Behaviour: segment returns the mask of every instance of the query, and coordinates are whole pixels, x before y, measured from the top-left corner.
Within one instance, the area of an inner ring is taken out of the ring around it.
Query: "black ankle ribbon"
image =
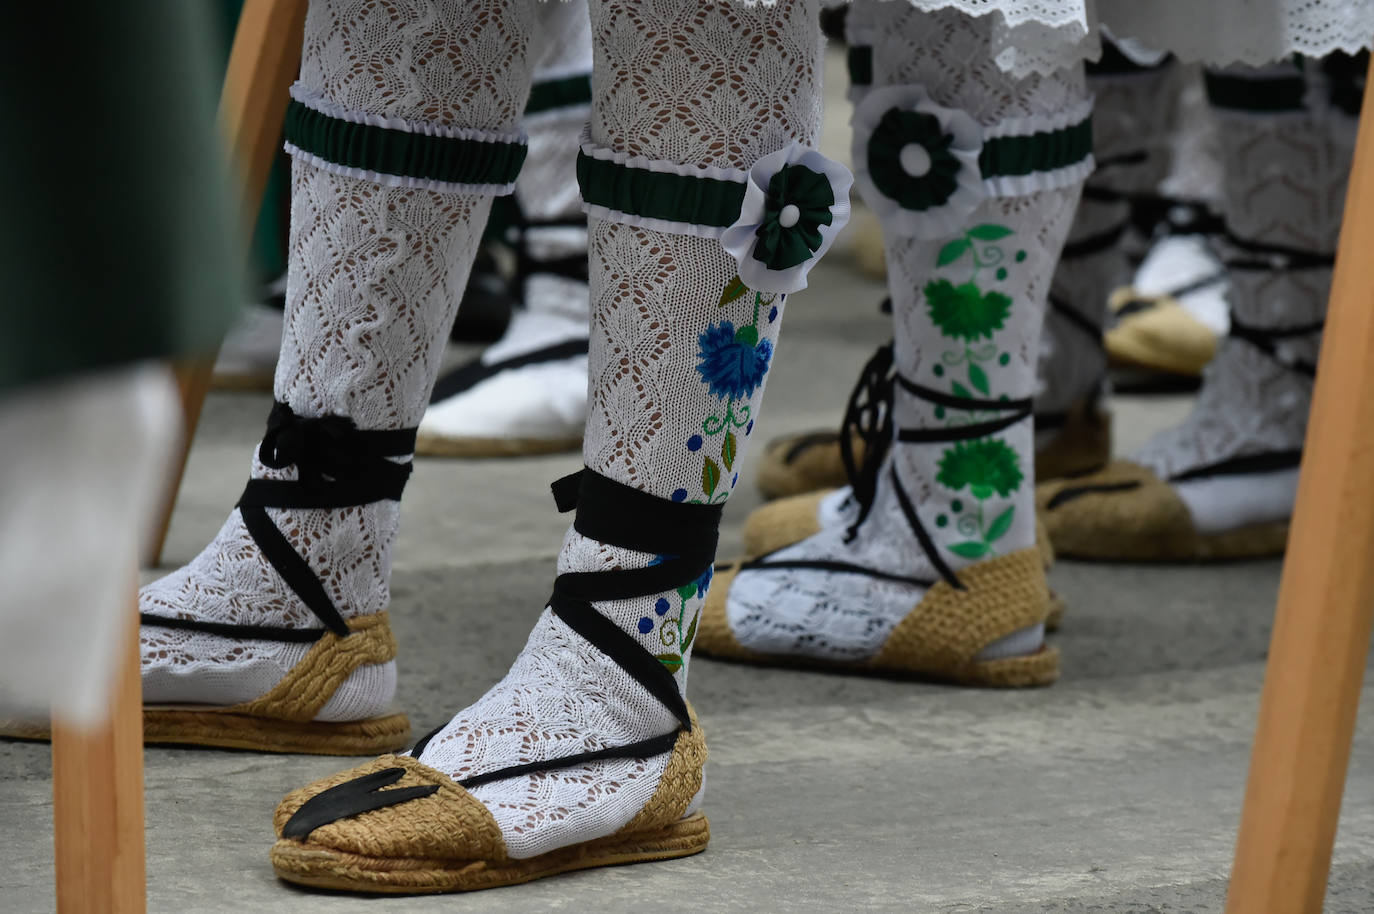
[[[880,347],[865,365],[848,401],[838,438],[842,460],[859,512],[846,531],[845,542],[851,542],[869,517],[876,497],[878,478],[892,442],[929,443],[963,440],[997,433],[1033,415],[1031,398],[1011,400],[963,397],[915,384],[895,370],[892,343]],[[997,413],[997,418],[967,424],[930,428],[897,428],[894,415],[895,397],[897,389],[944,409]],[[773,559],[771,553],[741,565],[741,571],[808,569],[860,574],[879,579],[929,587],[932,582],[900,576],[847,563]],[[895,471],[890,476],[898,503],[923,552],[940,576],[957,590],[965,587],[941,556],[921,522]],[[858,460],[853,443],[856,438],[864,444],[863,460]]]
[[[878,475],[894,436],[894,387],[896,375],[893,365],[893,343],[888,343],[880,347],[865,365],[851,394],[843,417],[838,441],[842,460],[854,496],[860,507],[860,513],[851,530],[856,530],[869,515],[876,492]],[[862,462],[854,452],[854,437],[858,437],[864,446]]]
[[[576,509],[574,530],[601,543],[656,556],[648,568],[564,573],[557,576],[548,605],[553,614],[622,669],[673,714],[679,725],[674,730],[625,745],[604,747],[577,754],[521,764],[476,774],[458,782],[468,788],[504,779],[617,758],[649,758],[674,750],[679,733],[692,730],[690,713],[672,672],[628,633],[594,608],[594,601],[630,599],[670,591],[701,579],[711,569],[718,539],[718,527],[723,505],[678,504],[636,489],[586,469],[555,481],[551,487],[560,514]],[[430,732],[411,751],[416,759],[435,734]]]
[[[267,514],[267,508],[298,508],[327,509],[358,506],[386,500],[399,500],[412,468],[410,462],[399,463],[387,458],[411,456],[414,449],[416,429],[366,431],[358,429],[351,419],[338,415],[313,418],[300,417],[284,403],[275,403],[257,456],[265,466],[275,469],[296,468],[297,480],[249,479],[236,506],[257,547],[290,588],[325,626],[320,629],[288,629],[264,626],[242,626],[141,614],[143,624],[197,630],[230,638],[234,629],[240,638],[297,642],[316,640],[328,631],[345,638],[351,631],[319,578]]]

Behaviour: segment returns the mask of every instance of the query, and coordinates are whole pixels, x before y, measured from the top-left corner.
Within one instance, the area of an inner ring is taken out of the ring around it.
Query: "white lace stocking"
[[[1045,295],[1078,198],[1079,186],[987,200],[978,206],[959,233],[929,242],[886,232],[885,243],[894,321],[894,358],[898,372],[912,383],[964,398],[1020,400],[1033,394]],[[774,560],[835,560],[917,580],[939,578],[902,512],[890,478],[894,469],[942,560],[956,570],[978,560],[1030,547],[1034,543],[1033,428],[1028,418],[995,435],[968,441],[922,444],[895,442],[881,471],[871,512],[852,536],[836,524],[774,555]],[[873,656],[896,624],[916,607],[925,588],[864,575],[815,570],[743,571],[732,582],[726,611],[735,636],[745,648],[771,653],[850,662]],[[993,62],[990,23],[951,11],[928,15],[894,2],[879,7],[874,56],[874,86],[912,82],[925,87],[937,104],[964,109],[985,125],[1004,118],[1051,114],[1084,98],[1081,69],[1016,81]],[[1005,414],[946,409],[897,390],[895,420],[898,428],[934,428],[993,420]],[[1042,632],[1037,627],[985,656],[1038,649]],[[957,286],[977,285],[984,308],[953,305]],[[959,257],[943,256],[949,244],[961,242]],[[843,513],[833,495],[825,507],[836,515]]]
[[[585,464],[600,474],[665,499],[721,503],[729,496],[761,401],[764,370],[776,339],[784,302],[751,293],[719,307],[722,292],[738,270],[716,241],[594,220],[590,240],[592,315],[590,401],[584,448]],[[750,6],[658,0],[592,2],[592,31],[597,66],[591,140],[600,145],[671,162],[744,168],[795,139],[812,143],[819,125],[819,28],[813,2]],[[635,681],[546,610],[507,678],[458,716],[426,746],[421,760],[455,776],[620,744],[672,731],[675,719]],[[645,760],[615,760],[495,782],[473,789],[500,823],[510,854],[522,858],[610,833],[636,815],[657,786],[667,755]],[[597,609],[665,661],[685,690],[690,650],[684,650],[702,603],[706,579],[681,591],[595,604]],[[654,556],[606,546],[570,530],[559,558],[560,572],[645,567]],[[726,372],[701,358],[735,338],[753,326],[759,360],[744,372]]]
[[[1087,88],[1095,97],[1093,113],[1093,149],[1100,168],[1088,180],[1086,187],[1121,195],[1153,192],[1170,167],[1169,140],[1176,104],[1173,69],[1164,67],[1122,74],[1087,75]],[[1036,394],[1036,413],[1060,413],[1093,392],[1105,378],[1106,351],[1056,307],[1046,313],[1039,370],[1043,387]],[[1063,258],[1054,274],[1050,293],[1061,306],[1070,308],[1094,326],[1103,327],[1107,316],[1107,299],[1114,290],[1130,281],[1130,265],[1123,244],[1117,243],[1077,256]],[[1081,199],[1068,237],[1068,248],[1099,238],[1127,224],[1130,205],[1124,200],[1097,199],[1087,193]],[[1042,448],[1057,430],[1049,429],[1036,435]],[[1143,162],[1130,158],[1144,152]]]
[[[396,429],[419,423],[489,207],[490,197],[386,186],[332,172],[298,159],[293,166],[292,224],[286,319],[274,393],[300,416],[347,415],[362,429]],[[523,104],[528,71],[523,66],[526,24],[516,5],[497,0],[457,4],[381,2],[377,0],[314,0],[308,14],[301,85],[306,92],[353,112],[485,130],[510,130]],[[235,510],[214,540],[190,564],[142,589],[139,608],[148,613],[239,625],[318,627],[319,621],[262,556]],[[187,630],[147,627],[141,630],[144,700],[230,704],[260,696],[301,658],[308,646],[228,638]],[[390,564],[400,504],[384,501],[363,506],[323,510],[268,509],[268,515],[319,578],[345,618],[378,612],[388,605]],[[321,720],[363,719],[385,710],[394,692],[394,666],[386,664],[358,670],[319,715]],[[257,461],[255,449],[251,478],[292,479],[295,470],[270,470]]]
[[[449,438],[576,440],[586,416],[586,358],[585,354],[506,369],[435,403],[425,413],[421,435]],[[528,138],[528,153],[513,192],[522,217],[532,223],[557,222],[553,225],[530,224],[520,230],[520,242],[533,262],[586,258],[587,231],[582,219],[575,169],[580,134],[590,112],[588,103],[557,104],[527,112],[523,122]],[[480,361],[490,366],[556,344],[587,338],[589,321],[588,286],[581,278],[522,266],[518,290],[520,300],[502,337],[482,352]],[[533,67],[531,99],[544,87],[580,78],[590,81],[592,54],[586,0],[535,3],[530,48]]]
[[[1335,251],[1356,124],[1338,111],[1325,110],[1283,115],[1220,114],[1225,181],[1225,213],[1229,230],[1242,239],[1321,254]],[[1208,370],[1196,404],[1184,422],[1155,436],[1132,457],[1163,477],[1245,455],[1302,448],[1311,391],[1311,380],[1284,367],[1243,340],[1226,339]],[[1309,324],[1323,320],[1330,280],[1330,269],[1231,271],[1229,301],[1238,320],[1252,327],[1278,329]],[[1321,335],[1316,333],[1279,342],[1280,357],[1315,363]],[[1240,251],[1227,250],[1226,254],[1254,259]]]

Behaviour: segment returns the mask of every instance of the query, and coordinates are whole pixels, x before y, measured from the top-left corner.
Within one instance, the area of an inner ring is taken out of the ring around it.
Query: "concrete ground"
[[[721,911],[1108,912],[1108,914],[1220,911],[1230,862],[1279,572],[1277,560],[1206,567],[1155,567],[1059,562],[1051,581],[1069,603],[1064,628],[1054,639],[1063,655],[1063,679],[1048,690],[978,691],[878,679],[694,661],[690,686],[711,746],[706,807],[714,837],[706,853],[686,860],[590,871],[464,897],[377,899],[301,892],[275,880],[267,859],[272,809],[285,792],[349,764],[350,760],[156,748],[146,751],[149,910],[158,912],[559,911]],[[506,461],[420,461],[406,493],[393,582],[392,620],[401,648],[400,702],[422,734],[476,698],[506,670],[547,598],[566,518],[556,515],[546,483],[580,465],[576,455]],[[876,308],[883,286],[855,273],[839,248],[815,271],[811,290],[793,297],[755,442],[786,432],[835,425],[857,370],[891,326]],[[170,568],[187,561],[212,537],[239,494],[271,401],[266,394],[212,394],[207,404],[163,559]],[[51,781],[47,746],[0,741],[0,913],[52,910]],[[1374,911],[1374,707],[1360,715],[1327,907],[1331,913]],[[1124,452],[1187,411],[1187,398],[1115,399],[1117,448]],[[750,481],[754,448],[725,517],[721,556],[737,551],[742,520],[760,501]],[[823,143],[832,156],[846,147],[843,103],[835,99]],[[829,83],[837,96],[845,83],[832,72]]]
[[[1063,654],[1064,679],[1048,690],[997,692],[696,661],[691,689],[711,744],[707,808],[715,834],[708,852],[692,859],[578,874],[466,897],[384,901],[303,893],[276,881],[267,862],[272,806],[286,791],[347,764],[336,759],[168,749],[147,751],[149,899],[153,911],[570,910],[629,911],[659,905],[706,911],[857,910],[941,912],[1216,911],[1222,905],[1280,564],[1267,561],[1208,567],[1150,567],[1060,562],[1051,574],[1070,609],[1056,642]],[[565,520],[555,513],[546,483],[578,465],[576,455],[498,462],[420,461],[405,500],[395,566],[393,618],[401,649],[400,699],[421,734],[475,698],[506,669],[544,602]],[[888,324],[875,308],[882,288],[848,269],[842,255],[816,271],[814,288],[794,298],[756,438],[834,423],[851,379]],[[211,395],[164,556],[169,567],[186,561],[213,535],[240,489],[270,401],[266,394]],[[0,742],[0,911],[43,911],[53,906],[49,753],[44,745]],[[1365,708],[1351,770],[1328,911],[1374,911],[1374,710]],[[1186,410],[1186,398],[1116,399],[1118,443],[1124,449]],[[725,517],[724,555],[731,554],[757,493],[743,481]]]

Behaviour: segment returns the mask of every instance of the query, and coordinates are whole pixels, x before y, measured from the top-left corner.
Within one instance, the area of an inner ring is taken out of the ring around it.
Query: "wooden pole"
[[[1374,204],[1374,91],[1365,94],[1296,500],[1280,591],[1226,910],[1230,914],[1318,914],[1322,909],[1374,614],[1374,394]]]
[[[219,116],[229,151],[229,158],[239,183],[242,223],[249,232],[256,221],[271,168],[280,147],[282,126],[289,97],[288,90],[298,74],[307,0],[246,0],[237,26],[221,98]],[[210,384],[216,352],[175,365],[183,409],[184,440],[181,456],[172,475],[144,564],[154,566],[159,563],[192,442]]]
[[[54,720],[52,729],[53,805],[57,908],[59,914],[142,914],[146,905],[143,789],[143,740],[137,616],[132,610],[127,617],[109,718],[96,729],[81,729]]]

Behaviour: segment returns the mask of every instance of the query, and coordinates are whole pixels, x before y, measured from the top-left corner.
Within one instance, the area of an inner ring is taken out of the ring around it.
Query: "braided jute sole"
[[[284,880],[317,888],[391,894],[456,892],[510,885],[577,869],[677,858],[702,852],[710,841],[710,829],[704,814],[687,812],[702,786],[707,749],[702,728],[689,704],[692,729],[680,731],[653,797],[621,828],[611,835],[575,843],[526,859],[511,858],[501,829],[490,810],[449,776],[409,756],[388,755],[322,779],[285,796],[273,815],[277,840],[269,853],[276,873]],[[338,789],[382,774],[395,789],[420,788],[420,795],[392,804],[364,804],[361,812],[349,813]],[[298,818],[327,790],[332,813],[303,825]]]
[[[834,490],[825,490],[780,499],[757,508],[746,519],[743,532],[743,545],[746,558],[754,558],[790,546],[819,532],[820,524],[818,516],[819,503]],[[1050,536],[1042,521],[1036,516],[1036,547],[1046,572],[1052,567],[1056,556]],[[1065,608],[1064,601],[1051,590],[1050,595],[1050,610],[1045,621],[1047,631],[1056,632],[1061,624]]]
[[[1099,473],[1037,486],[1036,504],[1057,552],[1073,558],[1126,561],[1219,561],[1277,556],[1285,551],[1288,532],[1288,521],[1256,524],[1221,533],[1203,534],[1195,528],[1189,510],[1171,486],[1142,465],[1116,459]]]
[[[263,752],[351,756],[371,755],[397,749],[410,743],[411,726],[406,714],[398,713],[356,722],[298,722],[274,720],[199,706],[170,707],[145,706],[143,713],[144,743],[150,745],[186,745],[249,750]],[[0,737],[45,741],[52,739],[50,725],[45,722],[0,720]]]
[[[457,437],[444,436],[422,430],[417,435],[415,453],[420,456],[479,459],[528,456],[576,451],[582,447],[582,436],[568,436],[551,438]]]
[[[396,658],[397,645],[389,626],[389,616],[385,611],[347,620],[349,634],[343,638],[329,631],[313,643],[302,659],[268,693],[256,699],[230,706],[144,704],[144,743],[201,746],[271,752],[334,755],[372,755],[401,748],[409,743],[410,723],[405,713],[393,713],[358,721],[326,722],[314,720],[349,676],[361,666],[385,663]],[[0,721],[0,735],[29,739],[51,739],[48,723]]]
[[[1050,685],[1058,679],[1060,668],[1059,650],[1046,644],[1033,654],[992,660],[975,660],[982,648],[1006,636],[1045,620],[1051,604],[1038,550],[1027,549],[979,562],[957,572],[966,589],[957,591],[941,579],[927,591],[916,607],[895,627],[877,653],[866,661],[848,662],[756,652],[740,644],[729,626],[725,600],[739,566],[723,567],[717,572],[703,609],[694,649],[701,655],[753,664],[867,673],[962,685],[1002,688],[1017,688]]]
[[[670,825],[628,834],[618,834],[560,849],[528,859],[499,862],[372,857],[313,846],[286,839],[278,840],[269,854],[278,877],[289,882],[318,889],[389,894],[428,894],[477,890],[524,883],[540,878],[582,869],[672,859],[704,852],[711,836],[707,817],[699,812]]]

